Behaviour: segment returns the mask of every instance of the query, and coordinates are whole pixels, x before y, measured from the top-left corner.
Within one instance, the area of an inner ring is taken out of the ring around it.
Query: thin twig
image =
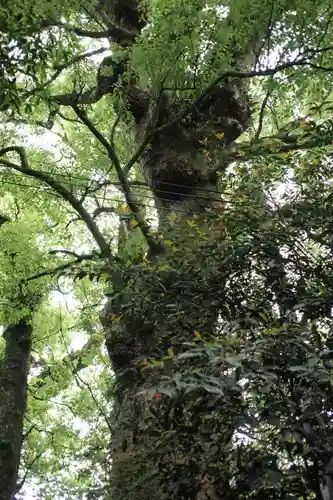
[[[93,218],[95,218],[99,216],[100,214],[105,213],[114,213],[116,212],[115,208],[111,207],[98,207],[98,208],[94,210],[93,214]]]
[[[48,81],[39,87],[35,88],[34,92],[37,90],[41,90],[48,86],[56,80],[64,70],[69,68],[74,64],[93,56],[107,51],[110,49],[106,47],[102,47],[92,51],[77,55],[70,60],[63,64],[54,66],[55,72],[49,79]]]
[[[87,52],[78,55],[74,57],[70,60],[63,64],[54,66],[55,71],[56,70],[62,70],[66,69],[76,63],[93,56],[110,50],[108,47],[100,47],[100,48]]]
[[[22,479],[16,486],[16,493],[18,493],[22,488],[26,480],[28,473],[31,471],[32,467],[37,460],[44,454],[44,452],[40,452],[42,453],[37,454],[33,459],[27,466],[26,471]]]
[[[47,276],[53,276],[57,274],[62,271],[66,270],[79,263],[81,263],[81,260],[75,259],[77,260],[74,260],[56,267],[57,268],[50,269],[31,276],[26,279],[26,281],[32,281]]]
[[[151,118],[149,122],[146,127],[146,131],[144,139],[137,149],[132,157],[124,167],[124,174],[127,176],[129,172],[132,167],[138,160],[144,152],[146,148],[152,137],[158,118],[160,109],[161,102],[163,95],[164,89],[163,85],[167,77],[167,73],[164,77],[156,102],[156,104]],[[150,132],[151,129],[153,132]]]

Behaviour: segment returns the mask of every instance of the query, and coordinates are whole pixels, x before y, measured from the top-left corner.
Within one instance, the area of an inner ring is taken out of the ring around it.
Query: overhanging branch
[[[68,368],[69,367],[73,375],[77,374],[80,371],[88,367],[90,363],[83,361],[91,351],[101,344],[101,342],[93,336],[91,336],[81,349],[75,351],[69,352],[67,356],[58,361],[60,366],[52,370],[49,366],[45,366],[45,367],[35,380],[31,381],[31,390],[36,389],[40,389],[47,383],[47,379],[52,375],[52,372],[56,374],[64,367]],[[59,391],[64,389],[64,386],[67,385],[67,378],[64,377],[64,380],[61,389],[58,389]]]
[[[110,49],[105,47],[101,47],[101,48],[80,54],[74,57],[70,60],[65,63],[54,66],[54,73],[47,82],[33,91],[43,89],[55,81],[61,74],[64,70],[69,68],[73,65],[81,61],[98,54],[105,52]],[[55,100],[57,99],[52,99]]]
[[[93,104],[97,102],[106,94],[99,92],[98,86],[94,88],[89,90],[85,92],[76,92],[76,91],[66,94],[55,95],[50,98],[59,104],[64,106],[85,105]]]
[[[287,69],[297,66],[305,66],[314,67],[313,63],[309,61],[309,57],[313,57],[317,54],[333,50],[333,47],[326,47],[326,48],[314,50],[309,50],[303,53],[303,58],[278,65],[274,68],[268,68],[264,70],[255,70],[246,72],[232,71],[227,71],[222,73],[215,79],[211,83],[201,94],[196,100],[187,106],[185,108],[180,114],[173,119],[159,127],[152,130],[150,134],[148,134],[143,142],[139,147],[137,151],[133,157],[124,168],[125,173],[127,173],[144,151],[149,142],[158,135],[170,129],[186,118],[188,115],[201,105],[213,90],[224,81],[226,82],[229,78],[236,79],[248,79],[254,77],[263,77],[268,76],[272,77],[278,73]],[[321,68],[321,70],[329,71],[333,70],[333,68]],[[267,101],[269,94],[268,94],[265,101]],[[317,65],[315,69],[319,69]]]
[[[74,260],[73,260],[58,266],[52,269],[48,269],[37,274],[31,276],[26,279],[26,281],[32,281],[47,276],[53,276],[57,275],[62,271],[64,271],[71,268],[77,264],[81,263],[83,259],[76,259]]]

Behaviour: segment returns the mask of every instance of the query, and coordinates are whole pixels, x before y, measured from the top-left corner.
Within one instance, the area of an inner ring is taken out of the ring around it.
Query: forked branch
[[[95,126],[87,116],[84,110],[83,110],[77,106],[72,106],[78,116],[90,131],[104,147],[115,169],[127,204],[133,214],[144,237],[149,247],[153,254],[164,252],[164,246],[155,240],[151,234],[150,228],[143,216],[134,195],[131,190],[130,184],[124,171],[121,165],[118,157],[114,149],[108,141],[103,135]]]

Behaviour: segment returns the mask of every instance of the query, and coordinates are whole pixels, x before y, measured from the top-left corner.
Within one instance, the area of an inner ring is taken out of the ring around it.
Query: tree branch
[[[35,456],[31,462],[27,465],[25,473],[22,479],[16,486],[16,493],[18,493],[22,488],[27,478],[28,474],[32,468],[34,464],[37,460],[43,456],[44,452],[41,452]]]
[[[146,131],[145,136],[143,140],[132,157],[124,167],[124,173],[126,177],[133,165],[135,164],[144,152],[146,148],[152,137],[152,135],[148,130],[154,130],[159,114],[162,99],[163,95],[164,89],[163,85],[167,75],[165,75],[164,79],[161,83],[161,87],[150,119],[146,126]]]
[[[104,147],[105,148],[110,159],[115,168],[125,199],[128,206],[133,214],[144,237],[151,251],[156,254],[164,251],[164,246],[153,238],[150,233],[150,228],[142,216],[141,211],[134,196],[131,191],[130,184],[122,168],[119,160],[114,150],[107,140],[89,119],[84,111],[77,106],[72,106],[77,115],[91,132]]]
[[[95,209],[93,213],[93,217],[94,219],[100,215],[100,214],[105,213],[115,213],[116,211],[116,209],[112,207],[99,207]]]
[[[51,99],[55,101],[60,105],[67,106],[74,106],[79,104],[84,105],[94,104],[100,100],[104,95],[108,93],[106,90],[103,94],[99,89],[100,88],[96,87],[85,92],[77,92],[75,91],[67,94],[63,94],[52,96]]]
[[[104,47],[99,48],[92,51],[77,55],[70,60],[65,63],[54,66],[55,72],[46,83],[45,83],[40,87],[36,89],[32,90],[34,91],[43,89],[55,81],[65,69],[67,69],[76,63],[93,56],[107,51],[109,49],[105,47]]]
[[[200,105],[204,102],[205,98],[209,95],[211,91],[219,85],[223,80],[227,80],[229,78],[239,78],[246,79],[254,77],[273,76],[277,73],[295,66],[307,66],[314,67],[313,63],[307,60],[311,56],[324,52],[333,50],[333,47],[325,47],[327,48],[317,50],[313,49],[303,53],[304,58],[297,61],[291,61],[278,65],[274,68],[269,68],[262,70],[244,72],[234,71],[227,71],[222,73],[215,79],[212,82],[193,103],[185,107],[184,111],[167,123],[157,128],[147,135],[145,139],[139,147],[133,157],[124,168],[125,175],[127,174],[136,161],[139,159],[148,144],[153,138],[178,124]],[[264,100],[264,104],[261,111],[261,116],[265,106],[272,91],[268,91]],[[319,68],[316,65],[316,69],[320,69],[328,71],[331,69]],[[261,131],[259,125],[259,129],[257,133]],[[264,119],[262,115],[260,120]]]
[[[62,70],[66,69],[72,65],[83,60],[93,56],[110,50],[108,47],[102,47],[91,51],[80,54],[74,57],[70,60],[65,63],[53,66],[55,70]]]
[[[55,249],[48,252],[50,253],[48,254],[55,255],[59,253],[66,255],[74,256],[79,262],[85,260],[92,260],[96,258],[98,256],[94,254],[78,254],[72,251],[71,251],[64,249]]]
[[[174,126],[186,117],[200,105],[213,89],[218,86],[221,82],[229,78],[238,79],[247,79],[255,77],[273,76],[280,72],[294,67],[307,66],[324,71],[333,71],[333,68],[327,68],[316,65],[309,60],[309,58],[326,52],[333,51],[333,46],[329,46],[321,49],[309,49],[301,54],[301,59],[291,61],[278,65],[274,68],[267,68],[263,70],[254,70],[246,72],[234,71],[230,70],[222,73],[212,81],[210,85],[204,89],[200,96],[191,104],[185,107],[183,111],[171,121],[154,130],[149,137],[149,141],[155,136]],[[102,90],[96,87],[85,92],[74,92],[67,94],[54,95],[51,99],[62,105],[66,106],[85,105],[92,104],[97,102],[112,89],[106,89]]]
[[[268,88],[268,89],[262,103],[259,115],[259,118],[258,127],[254,137],[256,141],[258,139],[259,139],[262,129],[265,112],[266,107],[269,99],[272,93],[273,89],[274,88]]]
[[[11,146],[0,150],[0,164],[13,169],[26,175],[44,182],[57,192],[64,199],[69,203],[80,216],[92,234],[96,242],[100,249],[103,256],[109,259],[111,258],[111,251],[109,246],[92,217],[89,214],[75,196],[60,183],[47,173],[34,170],[30,168],[24,148],[17,146]],[[21,162],[21,166],[1,157],[12,152],[18,154]]]
[[[309,137],[309,133],[305,133],[302,135],[293,135],[285,134],[284,136],[280,135],[265,137],[260,140],[235,145],[235,143],[232,148],[226,148],[223,160],[215,171],[225,169],[225,165],[237,160],[246,161],[257,156],[272,155],[278,155],[290,153],[297,151],[310,149],[330,145],[332,144],[332,134],[328,133],[321,135],[317,130],[316,133]],[[331,128],[333,128],[333,122],[330,122]],[[270,139],[271,143],[266,142]]]
[[[31,276],[26,279],[26,281],[32,281],[47,276],[53,276],[59,273],[60,272],[70,268],[75,265],[82,262],[82,259],[78,259],[71,261],[56,267],[52,269],[43,271],[37,274]]]
[[[268,68],[264,70],[254,70],[246,72],[232,71],[226,71],[222,73],[212,81],[210,85],[205,88],[199,97],[184,109],[182,113],[181,113],[169,122],[157,128],[151,133],[150,140],[155,136],[174,126],[189,115],[198,105],[202,104],[204,100],[212,90],[224,81],[230,78],[248,79],[254,77],[272,76],[284,70],[292,68],[296,66],[311,66],[311,64],[307,59],[310,57],[310,53],[313,56],[319,53],[325,52],[333,50],[333,47],[328,47],[324,49],[318,49],[318,51],[313,50],[303,54],[304,55],[309,54],[302,59],[292,61],[279,65],[274,68]]]
[[[52,19],[46,19],[41,22],[40,25],[41,28],[58,27],[62,28],[79,36],[97,39],[108,38],[112,41],[117,43],[128,42],[132,43],[137,34],[137,33],[116,26],[109,28],[105,30],[99,31],[86,30],[58,20]]]
[[[83,362],[83,358],[88,355],[91,350],[92,349],[101,344],[101,341],[96,340],[96,337],[91,336],[81,349],[69,352],[67,356],[63,357],[59,362],[60,367],[70,367],[73,375],[77,374],[81,370],[88,367],[89,365]],[[45,366],[41,373],[36,377],[36,381],[31,381],[31,388],[41,389],[44,384],[46,383],[46,379],[51,375],[53,369],[48,366]],[[54,371],[57,373],[57,370]]]

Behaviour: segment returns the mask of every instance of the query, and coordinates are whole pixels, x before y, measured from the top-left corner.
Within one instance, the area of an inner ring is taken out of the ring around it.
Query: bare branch
[[[272,76],[280,72],[293,67],[306,66],[325,71],[332,71],[333,68],[327,68],[313,64],[309,59],[317,55],[327,52],[332,51],[333,47],[329,46],[321,49],[309,49],[298,56],[301,58],[278,65],[274,68],[267,68],[263,70],[254,70],[246,72],[234,71],[226,71],[222,73],[212,81],[210,85],[204,89],[200,96],[191,104],[185,107],[181,113],[172,120],[156,129],[148,136],[145,142],[149,142],[153,137],[176,125],[190,114],[197,106],[202,104],[205,99],[214,88],[230,78],[237,79],[247,79],[255,77],[259,77]],[[96,87],[84,92],[79,92],[75,91],[71,93],[52,96],[52,100],[56,101],[59,105],[72,106],[93,104],[99,101],[105,94],[109,93],[112,89],[102,89]],[[129,89],[133,88],[130,85]]]
[[[256,141],[252,141],[248,143],[233,144],[232,148],[226,148],[225,154],[222,154],[223,160],[215,171],[219,171],[224,170],[226,166],[232,161],[246,161],[257,156],[271,155],[275,156],[290,153],[297,151],[306,150],[324,146],[331,145],[332,141],[332,136],[328,133],[321,136],[318,132],[309,137],[309,133],[305,133],[302,135],[281,134],[260,139]],[[271,139],[271,144],[267,141]]]
[[[34,464],[37,460],[43,456],[44,452],[40,452],[42,453],[37,454],[33,459],[27,466],[26,471],[22,479],[16,486],[16,493],[18,493],[22,488],[25,482],[28,475]]]
[[[152,133],[149,132],[152,130],[154,135],[154,131],[157,119],[158,119],[161,102],[163,95],[164,89],[163,85],[167,75],[165,75],[164,79],[161,85],[160,91],[157,97],[155,105],[151,118],[147,124],[146,129],[146,133],[144,138],[142,142],[139,146],[137,150],[129,161],[124,168],[124,173],[126,177],[132,167],[138,160],[144,152],[146,148],[152,137]]]
[[[100,215],[100,214],[105,213],[115,213],[115,208],[111,207],[99,207],[94,211],[93,216],[94,219]]]
[[[77,384],[82,389],[82,385],[87,388],[88,391],[96,407],[100,414],[104,419],[104,420],[110,431],[111,432],[113,432],[113,427],[107,413],[99,402],[92,389],[90,384],[82,379],[80,376],[79,372],[77,371],[75,375],[76,380]]]
[[[51,269],[43,271],[37,274],[31,276],[26,279],[26,281],[32,281],[47,276],[54,276],[58,274],[59,272],[64,271],[68,269],[81,262],[81,259],[77,259],[72,261],[71,261],[56,267],[56,268]]]
[[[172,120],[156,129],[152,133],[149,138],[150,140],[157,135],[174,126],[189,115],[188,114],[201,104],[214,88],[223,82],[230,78],[248,79],[255,77],[272,76],[284,70],[299,66],[308,66],[327,71],[333,71],[333,68],[325,68],[316,66],[308,60],[309,58],[324,52],[333,51],[333,46],[332,46],[321,49],[309,49],[301,54],[302,59],[290,61],[276,66],[275,68],[268,68],[264,70],[254,70],[246,72],[232,71],[226,71],[222,73],[212,81],[210,85],[206,87],[199,97],[193,102],[190,105],[186,106],[182,113],[181,113]]]
[[[46,83],[36,89],[32,90],[34,91],[43,89],[55,81],[61,74],[64,70],[69,68],[70,67],[74,64],[79,62],[83,60],[98,54],[105,52],[110,49],[104,47],[99,48],[92,51],[77,55],[70,60],[63,64],[54,66],[55,72]]]
[[[91,51],[80,54],[74,57],[70,60],[63,64],[54,66],[55,71],[56,70],[62,70],[66,69],[76,63],[93,56],[110,50],[108,47],[102,47]]]
[[[77,118],[73,118],[67,117],[64,115],[59,111],[58,112],[58,116],[64,120],[65,121],[66,121],[73,123],[77,123],[75,124],[82,123]]]
[[[72,251],[71,251],[64,249],[55,249],[50,251],[49,250],[49,254],[54,255],[59,254],[59,253],[76,257],[77,260],[79,261],[88,260],[92,260],[99,256],[95,254],[78,254]]]
[[[262,130],[265,111],[266,107],[269,99],[271,95],[273,90],[272,88],[268,88],[268,89],[262,103],[259,115],[259,121],[257,130],[254,137],[256,138],[254,139],[259,139]]]
[[[247,72],[231,71],[227,71],[221,74],[215,79],[212,82],[193,103],[185,107],[184,111],[167,123],[155,129],[154,128],[150,134],[147,134],[144,140],[128,163],[124,168],[124,172],[126,175],[140,157],[151,140],[158,135],[176,125],[185,118],[201,104],[214,88],[216,88],[223,81],[225,81],[230,78],[240,78],[245,79],[255,77],[269,76],[273,77],[277,73],[295,66],[308,66],[312,67],[316,66],[316,69],[321,69],[326,71],[330,71],[330,68],[321,68],[308,61],[308,58],[320,53],[333,50],[333,47],[327,47],[323,49],[311,50],[310,49],[302,54],[303,59],[291,61],[290,62],[278,65],[274,68],[268,68],[264,70],[255,70]],[[261,109],[260,121],[263,120],[264,109],[271,94],[271,91],[268,91]],[[259,123],[259,130],[257,131],[257,135],[262,131]]]
[[[68,355],[59,360],[59,364],[63,367],[70,367],[73,375],[77,374],[81,370],[85,369],[89,366],[88,363],[83,362],[83,360],[91,350],[100,344],[100,343],[95,337],[91,336],[81,349],[69,352],[68,351]],[[52,373],[52,368],[47,364],[42,371],[38,376],[35,381],[33,380],[31,384],[31,388],[41,389],[46,382],[48,377],[50,377]],[[57,370],[54,371],[57,373]]]
[[[110,143],[113,149],[115,149],[114,141],[116,130],[117,127],[120,121],[121,117],[121,116],[119,113],[114,123],[113,124],[110,135]]]
[[[80,104],[85,105],[93,104],[99,101],[107,92],[103,93],[98,89],[100,88],[96,87],[85,92],[77,92],[75,91],[67,94],[63,94],[52,96],[52,100],[56,101],[60,105],[67,106],[71,106]]]

